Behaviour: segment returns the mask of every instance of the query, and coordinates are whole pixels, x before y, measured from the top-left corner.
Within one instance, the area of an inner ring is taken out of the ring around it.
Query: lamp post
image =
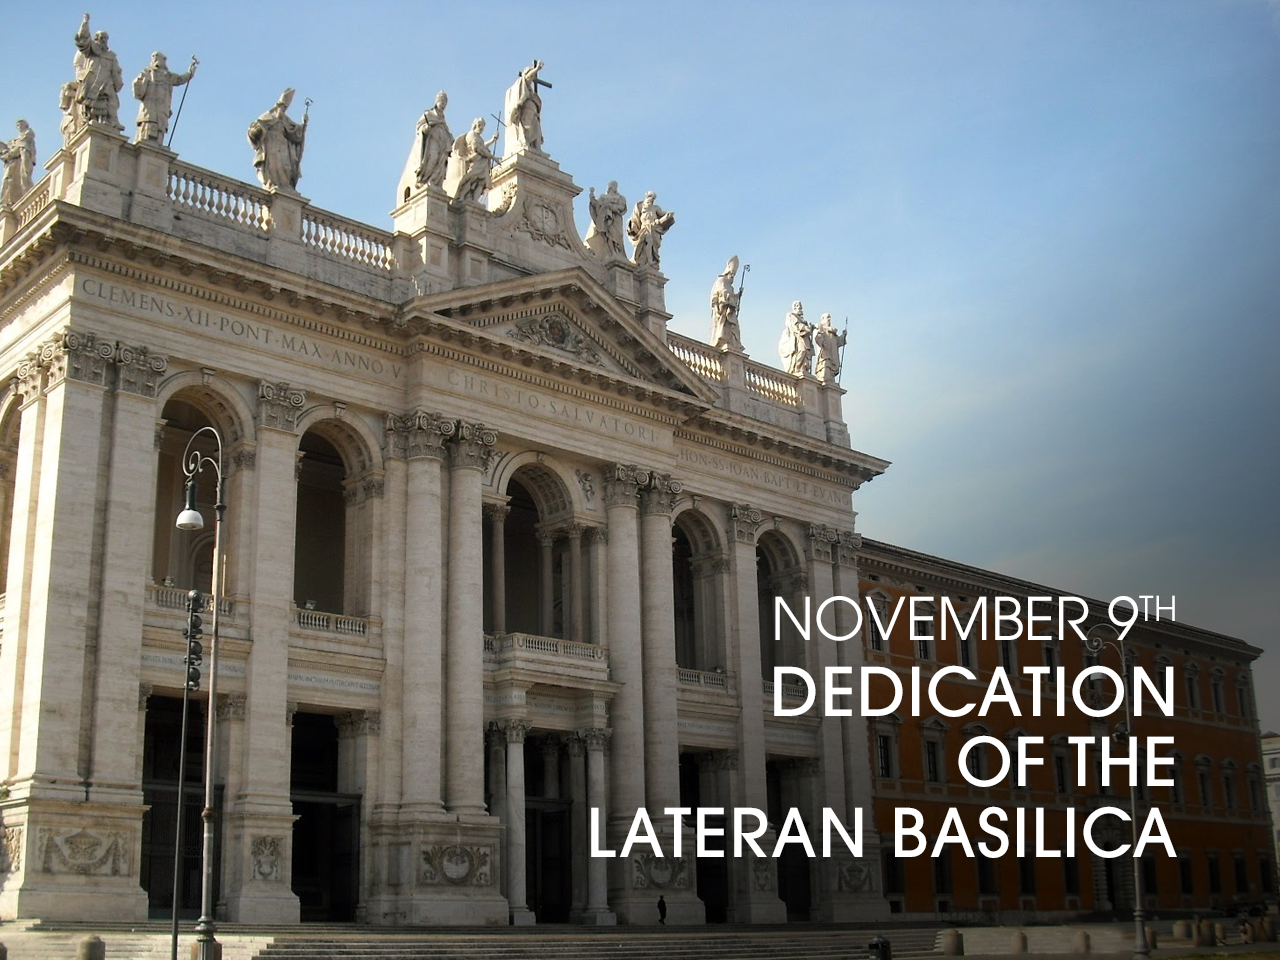
[[[1133,736],[1133,716],[1128,664],[1123,636],[1109,623],[1099,623],[1087,631],[1085,645],[1089,652],[1096,655],[1106,646],[1112,647],[1120,656],[1126,718],[1125,729],[1131,745],[1131,750],[1137,750],[1137,743]],[[1135,943],[1134,958],[1147,958],[1151,954],[1145,932],[1145,916],[1143,907],[1142,876],[1142,866],[1140,858],[1133,856],[1133,868]],[[1136,853],[1139,837],[1137,783],[1130,785],[1130,805],[1132,850]],[[1139,767],[1137,776],[1141,778],[1142,772]]]
[[[195,507],[196,478],[206,467],[213,468],[216,482],[214,552],[210,594],[211,626],[209,680],[204,780],[201,905],[201,915],[195,927],[197,938],[196,960],[221,960],[221,946],[216,939],[216,925],[214,915],[214,789],[219,636],[220,592],[223,561],[221,545],[222,523],[226,507],[224,498],[222,437],[213,426],[203,426],[192,435],[184,452],[182,466],[186,479],[186,506],[177,518],[176,527],[185,530],[198,530],[204,527],[203,517]],[[196,439],[205,433],[210,433],[217,447],[216,459],[195,448]]]
[[[199,674],[201,623],[200,613],[203,609],[204,597],[196,588],[188,593],[187,614],[187,626],[183,632],[188,645],[184,661],[183,695],[180,728],[180,740],[173,865],[171,920],[171,960],[177,960],[179,917],[181,889],[184,830],[183,817],[186,775],[187,741],[190,693],[199,686]]]

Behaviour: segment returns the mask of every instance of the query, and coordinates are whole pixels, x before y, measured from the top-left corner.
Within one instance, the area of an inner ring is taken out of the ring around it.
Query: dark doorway
[[[569,921],[571,902],[571,868],[570,801],[526,798],[526,870],[528,903],[538,923],[565,923]]]
[[[142,786],[144,802],[149,808],[143,818],[141,845],[140,884],[147,893],[149,913],[153,918],[169,918],[172,909],[175,830],[176,826],[182,699],[177,697],[152,696],[148,700],[144,737]],[[183,836],[181,862],[180,916],[192,919],[199,917],[201,893],[202,826],[205,719],[205,703],[195,700],[190,704],[183,809]],[[215,831],[214,896],[218,897],[217,880],[220,875],[221,834],[221,789],[215,791]]]
[[[294,716],[291,764],[291,798],[297,819],[293,826],[292,889],[299,898],[302,922],[353,922],[358,901],[360,796],[338,792],[338,730],[331,715],[299,713]]]

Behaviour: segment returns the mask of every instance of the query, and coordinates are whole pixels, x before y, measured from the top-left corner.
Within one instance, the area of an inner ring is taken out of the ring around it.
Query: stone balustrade
[[[808,694],[802,685],[783,683],[782,688],[782,696],[784,701],[802,703]],[[766,709],[771,712],[773,707],[775,691],[775,682],[766,680],[762,683]]]
[[[147,597],[149,605],[163,610],[173,610],[185,612],[187,608],[189,589],[152,583],[147,585]],[[220,616],[231,619],[236,619],[236,601],[232,598],[223,597],[219,603]],[[205,594],[200,611],[207,613],[212,611],[212,596]]]
[[[347,637],[367,638],[369,634],[369,619],[294,607],[294,619],[297,627],[306,632],[335,634]]]
[[[264,232],[270,228],[269,214],[271,195],[265,191],[187,164],[174,161],[170,166],[167,182],[167,193],[174,206],[189,214],[228,222],[250,230]]]
[[[512,667],[553,672],[566,676],[608,679],[609,661],[607,648],[599,645],[523,633],[485,634],[484,647],[486,661],[495,668]]]

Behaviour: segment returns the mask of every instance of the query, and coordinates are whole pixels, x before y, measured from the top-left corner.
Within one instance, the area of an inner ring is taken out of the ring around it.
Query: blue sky
[[[544,58],[546,150],[584,187],[577,223],[586,232],[585,188],[616,179],[631,203],[651,188],[678,218],[662,249],[674,330],[706,338],[708,288],[731,252],[752,265],[743,304],[743,338],[752,356],[776,364],[776,339],[791,300],[850,322],[846,409],[855,446],[895,464],[858,494],[859,529],[871,536],[1088,595],[1176,594],[1179,619],[1238,636],[1269,651],[1255,667],[1264,726],[1280,730],[1276,644],[1280,513],[1275,504],[1280,348],[1280,5],[1260,0],[1046,2],[1037,0],[779,4],[687,2],[617,6],[595,3],[369,4],[353,7],[235,2],[200,8],[117,2],[94,6],[93,28],[108,30],[127,79],[122,119],[133,124],[128,83],[157,48],[178,68],[194,53],[201,59],[173,144],[185,160],[252,182],[245,128],[288,85],[315,101],[299,189],[319,206],[385,227],[418,114],[445,88],[453,131],[497,111],[518,68]],[[58,145],[58,87],[69,76],[81,6],[22,4],[7,11],[0,118],[27,117],[38,135],[41,163]]]

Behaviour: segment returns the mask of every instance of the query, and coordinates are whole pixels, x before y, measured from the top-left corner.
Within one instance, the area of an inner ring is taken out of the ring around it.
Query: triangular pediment
[[[719,392],[691,371],[660,338],[639,321],[627,305],[617,300],[583,268],[570,269],[447,291],[418,298],[410,306],[409,315],[429,312],[484,334],[490,343],[505,344],[517,350],[595,371],[601,375],[678,393],[713,404]]]

